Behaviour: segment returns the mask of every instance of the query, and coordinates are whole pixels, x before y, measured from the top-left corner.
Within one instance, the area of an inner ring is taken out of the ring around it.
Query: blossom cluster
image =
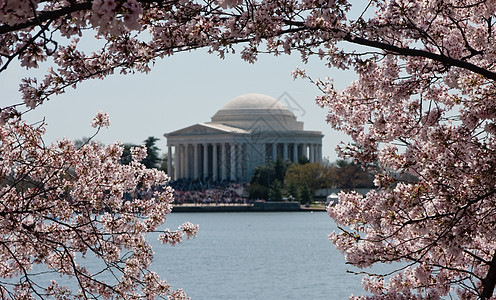
[[[290,53],[292,48],[300,48],[305,60],[308,55],[305,44],[312,44],[327,37],[328,33],[320,33],[314,37],[307,34],[309,26],[318,26],[343,20],[348,4],[344,1],[337,2],[317,1],[288,2],[256,1],[248,4],[241,0],[195,1],[190,0],[172,1],[165,3],[140,0],[105,0],[43,1],[22,0],[8,1],[0,7],[0,72],[5,70],[17,58],[21,65],[29,69],[39,67],[41,62],[49,61],[50,66],[43,78],[24,78],[19,86],[23,101],[28,108],[34,108],[54,95],[62,93],[69,87],[75,88],[82,81],[95,78],[102,79],[114,73],[149,72],[155,60],[182,51],[205,47],[223,57],[228,53],[234,52],[232,44],[248,41],[240,52],[243,59],[254,63],[259,52],[265,50],[277,53]],[[104,41],[93,49],[85,47],[86,52],[79,46],[80,38],[90,35]],[[336,54],[332,61],[338,62],[339,58]],[[288,23],[286,18],[297,19]],[[281,35],[288,30],[292,32],[287,35]],[[309,13],[298,14],[304,11]]]
[[[106,113],[99,111],[95,117],[93,119],[91,125],[93,128],[108,127],[110,124],[110,119],[107,113]]]
[[[354,142],[339,146],[338,151],[345,157],[350,157],[361,163],[379,165],[380,171],[376,176],[377,189],[363,195],[341,192],[338,205],[328,208],[328,212],[342,230],[331,234],[330,239],[344,255],[349,263],[360,268],[366,268],[378,263],[395,263],[396,268],[388,276],[370,273],[363,281],[363,288],[374,295],[355,299],[439,299],[449,295],[463,299],[489,299],[493,292],[489,283],[491,261],[495,255],[496,248],[494,208],[496,204],[495,186],[496,136],[493,128],[496,121],[495,81],[490,73],[496,71],[493,39],[490,32],[495,27],[483,19],[496,14],[495,2],[457,1],[377,1],[375,14],[363,24],[366,35],[378,35],[375,41],[402,48],[405,54],[389,52],[367,53],[350,55],[348,65],[353,66],[359,78],[342,91],[336,91],[331,81],[314,81],[323,93],[315,101],[329,111],[327,121],[334,128],[348,134]],[[412,49],[441,55],[445,61],[449,59],[467,62],[466,68],[416,55],[408,55]],[[488,75],[479,74],[474,66],[489,71]]]
[[[72,141],[65,138],[46,147],[43,142],[44,125],[33,126],[13,117],[0,127],[0,198],[1,202],[0,213],[0,278],[12,278],[0,284],[0,295],[4,298],[18,299],[32,295],[56,299],[99,297],[109,298],[164,297],[182,299],[186,297],[182,290],[175,291],[155,273],[149,269],[153,259],[153,252],[150,245],[145,239],[148,233],[159,232],[164,239],[185,235],[189,238],[196,236],[198,226],[187,222],[176,231],[158,230],[172,209],[173,191],[167,184],[169,179],[166,174],[155,169],[148,169],[139,162],[140,155],[128,166],[119,163],[124,148],[118,143],[106,146],[91,141],[77,149]],[[55,280],[45,286],[36,280],[41,269],[47,274],[56,273],[63,277],[74,278],[78,286],[63,286]],[[99,270],[86,267],[86,257],[99,261]],[[99,127],[108,123],[108,116],[100,112],[96,118]]]
[[[24,78],[19,86],[25,109],[35,108],[53,95],[59,94],[87,79],[102,79],[114,73],[149,72],[155,60],[183,51],[205,47],[222,58],[229,53],[234,53],[233,44],[242,44],[240,54],[245,61],[255,63],[258,53],[289,54],[297,50],[305,63],[311,56],[319,57],[330,67],[354,70],[359,78],[342,91],[336,90],[331,80],[312,80],[322,92],[316,99],[317,105],[329,110],[327,121],[334,129],[347,133],[354,142],[338,147],[339,155],[352,158],[363,165],[376,164],[381,170],[376,179],[379,189],[366,195],[340,194],[340,204],[329,208],[329,213],[343,230],[330,238],[352,264],[364,268],[377,263],[399,262],[405,264],[386,278],[374,273],[363,281],[365,289],[373,294],[372,299],[435,299],[457,292],[460,299],[490,298],[496,282],[487,281],[495,252],[496,112],[496,44],[495,33],[496,1],[464,0],[385,0],[369,1],[359,14],[350,14],[351,1],[304,0],[294,1],[255,0],[171,1],[127,0],[27,0],[6,1],[0,5],[0,73],[16,60],[27,69],[39,67],[42,61],[52,64],[43,78]],[[168,202],[169,197],[159,192],[154,200],[121,201],[121,193],[135,187],[138,177],[142,188],[151,188],[150,175],[125,176],[106,163],[106,151],[119,152],[119,145],[104,148],[90,144],[75,152],[66,140],[53,149],[89,161],[91,167],[86,168],[62,154],[55,155],[52,148],[27,147],[32,138],[27,138],[25,146],[2,149],[5,177],[14,166],[18,182],[23,188],[4,191],[7,205],[28,205],[13,199],[31,199],[28,209],[36,206],[43,199],[66,199],[80,208],[55,216],[54,220],[69,220],[75,211],[82,215],[102,211],[107,212],[98,221],[109,231],[122,226],[138,226],[129,232],[162,222],[169,207],[165,204],[161,213],[154,211],[153,201]],[[6,218],[7,225],[26,231],[45,226],[39,217],[27,218],[22,207],[16,207],[16,223]],[[12,105],[1,109],[0,122],[32,137],[37,134],[8,121],[22,113],[22,105]],[[104,42],[88,54],[81,49],[79,37],[94,36]],[[126,214],[139,209],[134,203],[140,203],[140,212],[158,214],[144,222],[131,221]],[[103,242],[95,250],[107,249],[109,257],[118,258],[121,240],[115,243]],[[135,264],[147,264],[147,247],[142,246],[140,258],[125,267],[135,275]],[[59,252],[52,264],[64,273],[61,263],[71,259],[71,251]],[[182,235],[171,232],[160,238],[165,242],[174,244],[182,239]],[[297,70],[292,75],[310,78],[308,72]],[[107,126],[102,114],[93,125]],[[109,168],[108,172],[93,172],[92,166]],[[120,210],[124,213],[116,219],[107,213]],[[77,236],[87,231],[83,218]],[[128,167],[140,174],[139,162]],[[3,269],[19,272],[25,269],[10,268],[10,261]],[[36,190],[40,186],[54,186],[64,187]],[[132,154],[140,157],[143,150],[135,149]],[[350,43],[361,47],[343,47],[343,43]],[[77,269],[84,283],[85,271]],[[65,234],[54,221],[55,231]],[[21,175],[29,173],[29,185]],[[46,252],[39,260],[45,261],[50,256]],[[406,174],[415,180],[404,180]],[[53,290],[64,290],[53,285]]]

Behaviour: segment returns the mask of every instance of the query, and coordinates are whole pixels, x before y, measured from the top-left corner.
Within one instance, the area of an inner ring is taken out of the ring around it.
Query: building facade
[[[279,158],[296,162],[304,156],[312,162],[320,162],[322,158],[322,133],[317,131],[304,131],[303,125],[289,109],[276,99],[265,95],[257,94],[245,94],[232,99],[211,118],[211,122],[197,124],[163,135],[167,138],[168,154],[168,166],[169,174],[176,180],[182,178],[206,180],[210,179],[215,181],[224,180],[246,182],[250,180],[254,170],[257,166],[264,165]]]

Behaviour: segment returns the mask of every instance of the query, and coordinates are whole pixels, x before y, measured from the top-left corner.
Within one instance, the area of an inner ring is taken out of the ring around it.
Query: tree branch
[[[408,48],[404,48],[400,47],[377,41],[374,41],[359,37],[355,37],[348,33],[342,38],[346,41],[356,44],[373,47],[404,56],[418,57],[422,57],[434,60],[441,63],[445,65],[453,66],[468,70],[481,75],[487,78],[492,80],[496,80],[496,73],[468,62],[456,59],[442,54],[438,54],[423,50]]]
[[[493,294],[496,283],[496,252],[495,252],[489,266],[489,269],[485,278],[482,282],[483,288],[482,294],[481,295],[481,299],[483,300],[491,298]]]
[[[58,10],[52,11],[46,11],[42,12],[37,16],[25,22],[13,25],[0,25],[0,34],[3,34],[20,30],[26,29],[34,26],[43,24],[45,22],[50,20],[54,20],[62,16],[70,14],[75,12],[84,10],[88,10],[92,8],[92,1],[87,1],[87,2],[72,4],[70,6],[64,7]]]
[[[297,26],[294,28],[283,30],[278,33],[280,35],[287,33],[298,32],[307,30],[310,31],[314,31],[318,30],[331,33],[334,37],[333,39],[339,40],[340,39],[351,43],[370,47],[383,50],[402,56],[419,57],[424,57],[448,66],[453,66],[468,70],[481,75],[492,80],[496,80],[496,73],[484,68],[468,62],[450,57],[443,54],[438,54],[430,52],[426,50],[414,49],[406,47],[400,47],[378,41],[356,36],[349,32],[344,32],[343,30],[336,28],[329,28],[317,26],[313,27],[306,26],[304,22],[289,20],[285,20],[284,23],[290,26]]]

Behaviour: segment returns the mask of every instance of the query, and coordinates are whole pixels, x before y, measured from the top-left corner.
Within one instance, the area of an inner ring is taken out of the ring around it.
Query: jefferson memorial
[[[322,133],[317,131],[304,131],[303,125],[289,109],[278,100],[269,96],[258,94],[244,94],[229,101],[211,118],[211,122],[197,124],[163,135],[167,138],[168,152],[168,166],[169,174],[176,180],[181,178],[196,179],[227,180],[243,182],[249,182],[256,166],[264,165],[279,158],[296,162],[301,158],[305,157],[311,162],[320,162],[322,157]]]

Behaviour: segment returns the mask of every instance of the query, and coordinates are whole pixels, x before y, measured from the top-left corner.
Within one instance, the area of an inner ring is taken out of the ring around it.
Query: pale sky
[[[161,138],[157,145],[164,153],[166,149],[166,140],[163,134],[199,123],[209,122],[211,117],[226,103],[232,98],[247,93],[259,93],[268,95],[278,99],[283,96],[281,103],[287,104],[286,99],[294,99],[303,110],[293,110],[298,120],[304,122],[304,129],[320,131],[324,134],[323,143],[323,156],[331,161],[336,160],[335,146],[341,141],[350,139],[339,132],[333,131],[325,121],[326,111],[315,105],[314,97],[321,92],[307,80],[301,79],[293,80],[290,72],[297,67],[307,70],[308,74],[314,78],[323,78],[327,76],[334,79],[335,86],[343,88],[356,78],[352,71],[345,72],[327,68],[324,63],[316,58],[306,65],[302,63],[298,53],[276,57],[269,55],[260,56],[258,62],[252,65],[244,61],[237,55],[231,55],[222,60],[213,54],[207,54],[205,50],[182,53],[158,61],[150,74],[112,75],[103,80],[93,80],[80,84],[76,90],[70,89],[63,95],[55,96],[35,110],[25,115],[25,119],[31,122],[38,121],[44,118],[48,125],[44,141],[49,143],[65,136],[71,139],[77,139],[94,134],[94,129],[89,125],[93,117],[99,109],[110,114],[111,126],[98,134],[96,140],[108,144],[116,142],[140,144],[149,136]],[[18,86],[21,78],[27,74],[24,70],[16,66],[11,66],[7,71],[0,74],[1,107],[21,101]]]

